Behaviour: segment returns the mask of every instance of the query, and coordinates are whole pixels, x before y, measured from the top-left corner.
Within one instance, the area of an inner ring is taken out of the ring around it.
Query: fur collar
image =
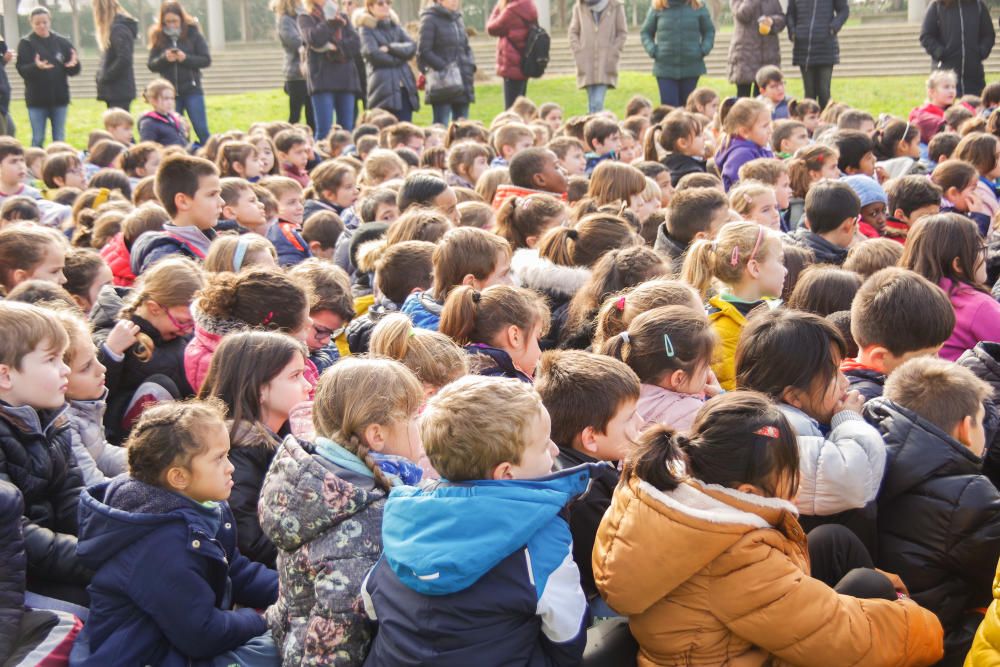
[[[571,267],[556,265],[549,260],[540,257],[537,249],[522,248],[515,252],[512,259],[512,269],[519,279],[523,286],[564,298],[570,298],[589,281],[591,273],[590,269],[583,267]]]
[[[362,7],[356,10],[352,15],[352,22],[356,28],[375,28],[379,22],[368,10]],[[400,21],[399,17],[394,10],[390,9],[390,15],[388,21],[395,24],[399,25]]]
[[[236,320],[230,320],[212,317],[201,311],[196,300],[191,305],[192,316],[197,329],[220,338],[227,334],[245,331],[250,328],[246,323]]]
[[[694,480],[689,480],[670,492],[661,491],[644,481],[640,481],[638,487],[653,500],[673,510],[703,521],[719,524],[739,524],[761,529],[773,527],[768,520],[753,511],[756,507],[763,511],[785,511],[797,517],[799,511],[792,503],[778,498],[767,498],[712,484],[702,484]],[[710,491],[733,501],[732,505],[704,492]]]

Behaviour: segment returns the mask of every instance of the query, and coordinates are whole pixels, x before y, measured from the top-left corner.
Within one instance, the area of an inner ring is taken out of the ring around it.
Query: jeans
[[[28,112],[29,120],[32,131],[32,146],[41,148],[44,144],[47,120],[51,125],[52,141],[65,141],[65,128],[68,106],[42,107],[29,107]]]
[[[743,98],[746,97],[757,97],[760,93],[759,89],[755,81],[751,83],[743,84],[737,84],[737,97]]]
[[[179,94],[176,98],[176,112],[179,114],[186,114],[197,137],[199,145],[204,145],[208,140],[210,135],[207,118],[204,95],[201,91],[181,96]]]
[[[314,93],[311,97],[315,127],[315,136],[318,141],[326,139],[333,124],[334,112],[338,123],[344,129],[350,131],[354,129],[355,97],[354,93],[343,91],[326,91]]]
[[[284,85],[284,90],[289,98],[289,123],[296,124],[300,122],[303,107],[305,110],[306,124],[315,130],[314,112],[308,92],[307,85],[305,80],[288,80]]]
[[[511,107],[516,99],[520,96],[526,95],[527,80],[514,80],[505,78],[503,81],[503,86],[505,106],[505,110]]]
[[[453,120],[463,119],[468,118],[469,108],[469,103],[441,103],[432,105],[433,113],[433,123],[447,126]]]
[[[816,65],[818,66],[800,67],[803,81],[804,91],[804,97],[813,99],[817,101],[821,109],[825,109],[830,100],[833,65]]]
[[[675,107],[684,107],[688,97],[696,88],[700,77],[691,77],[679,79],[674,79],[663,77],[657,77],[661,103]]]
[[[866,599],[879,599],[896,600],[897,596],[891,582],[883,575],[875,571],[872,558],[858,537],[845,526],[836,524],[826,524],[813,529],[808,534],[808,548],[810,560],[810,570],[812,578],[822,581],[841,594]]]
[[[594,114],[604,110],[605,98],[608,88],[605,83],[586,86],[588,101],[588,113]]]

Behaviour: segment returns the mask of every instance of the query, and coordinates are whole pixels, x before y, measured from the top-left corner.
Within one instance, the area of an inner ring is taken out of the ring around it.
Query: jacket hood
[[[138,20],[120,13],[115,16],[112,26],[117,25],[121,25],[127,28],[132,34],[134,38],[138,36]]]
[[[385,493],[374,486],[373,479],[339,466],[317,454],[309,454],[293,436],[287,436],[279,447],[262,488],[261,497],[275,498],[275,502],[260,504],[260,519],[262,529],[277,547],[287,552],[293,551],[343,522],[366,510],[369,506],[385,498]]]
[[[864,410],[865,418],[877,428],[885,441],[889,462],[879,496],[880,502],[902,495],[931,478],[964,475],[977,475],[981,473],[981,459],[945,432],[911,411],[885,398],[876,398],[866,403]]]
[[[213,317],[201,311],[198,305],[198,300],[195,300],[191,305],[192,318],[195,324],[195,334],[200,338],[204,338],[204,334],[208,334],[215,339],[215,345],[213,347],[218,344],[218,339],[225,335],[244,331],[249,328],[247,324],[240,321]]]
[[[420,13],[420,17],[429,16],[434,16],[445,20],[456,21],[462,17],[460,13],[448,9],[438,3],[433,3],[423,9]]]
[[[759,153],[763,156],[763,148],[751,141],[735,135],[715,156],[715,161],[717,165],[724,165],[732,154],[738,150],[745,150],[749,149],[755,153]]]
[[[68,400],[68,409],[70,414],[75,417],[78,416],[92,423],[102,423],[104,414],[106,410],[107,400],[109,392],[106,386],[100,398],[91,400]]]
[[[84,490],[80,495],[78,553],[82,562],[91,568],[96,569],[128,547],[169,523],[180,522],[198,527],[208,534],[215,534],[216,529],[212,524],[217,520],[218,509],[209,508],[179,494],[134,479],[124,475]]]
[[[571,298],[590,279],[591,270],[585,267],[570,267],[557,265],[547,259],[540,257],[537,249],[522,248],[516,251],[512,257],[511,268],[523,286],[542,291],[563,298]]]
[[[99,292],[98,297],[89,315],[95,330],[109,329],[114,327],[118,320],[118,315],[125,306],[124,298],[132,291],[128,288],[120,288],[110,285],[105,285]]]
[[[959,358],[958,363],[971,369],[979,377],[994,386],[995,393],[1000,385],[1000,343],[994,342],[980,342],[972,350],[968,350]]]
[[[451,484],[444,481],[431,488],[397,487],[392,490],[383,512],[383,535],[384,559],[406,586],[424,595],[445,595],[466,589],[513,552],[525,545],[559,515],[569,502],[587,490],[595,465],[589,464],[565,470],[537,480],[483,480]],[[484,516],[490,516],[490,522],[483,522]]]

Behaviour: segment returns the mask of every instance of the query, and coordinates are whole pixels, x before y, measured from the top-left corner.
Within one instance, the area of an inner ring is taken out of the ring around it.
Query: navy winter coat
[[[848,0],[789,0],[786,16],[788,34],[793,43],[793,65],[804,67],[827,65],[839,64],[839,44],[837,35],[849,16]]]
[[[202,92],[201,69],[211,66],[211,58],[207,43],[196,25],[189,25],[186,35],[177,40],[176,47],[185,53],[186,59],[182,62],[170,62],[166,57],[166,50],[173,46],[169,39],[162,37],[162,43],[156,44],[150,49],[147,65],[149,69],[172,83],[178,97]]]
[[[419,109],[419,100],[414,76],[409,62],[416,54],[417,46],[400,24],[391,18],[378,21],[369,12],[360,12],[354,19],[359,28],[363,55],[367,64],[368,96],[368,107],[385,109],[391,112],[399,112],[403,107],[404,95],[408,96],[410,107],[415,111]],[[389,50],[382,51],[383,46]]]
[[[6,481],[0,480],[0,657],[10,656],[18,642],[19,628],[24,611],[24,601],[26,570],[26,561],[23,541],[20,528],[24,508],[21,493],[14,485]]]
[[[143,114],[138,121],[138,126],[140,141],[152,141],[165,147],[174,145],[185,146],[189,143],[178,115],[174,113],[168,116],[159,113],[155,111],[150,111]]]
[[[324,20],[321,10],[317,13],[303,13],[298,16],[297,21],[303,42],[309,47],[308,51],[306,79],[309,95],[321,92],[348,92],[356,94],[361,94],[361,85],[354,59],[361,55],[361,40],[347,16],[341,14],[331,21]]]
[[[97,99],[103,101],[121,102],[133,100],[136,96],[136,88],[133,62],[134,46],[138,33],[138,23],[135,19],[118,13],[113,20],[110,32],[110,42],[108,48],[103,52],[96,76],[97,88]]]
[[[90,589],[91,603],[89,620],[77,643],[83,642],[90,655],[74,664],[106,667],[112,665],[210,666],[212,658],[240,646],[268,629],[257,609],[263,609],[277,600],[277,574],[241,555],[237,549],[235,521],[226,502],[210,508],[178,494],[122,476],[87,489],[81,498],[79,558],[97,571]],[[233,603],[244,607],[234,612]]]
[[[418,66],[423,73],[429,70],[442,71],[451,63],[457,64],[462,76],[463,91],[449,100],[443,100],[438,103],[457,104],[467,104],[475,101],[474,80],[476,65],[461,12],[451,11],[440,4],[434,3],[421,10],[420,17],[418,52]]]
[[[920,44],[932,59],[932,69],[952,70],[957,73],[959,94],[979,94],[985,85],[983,62],[989,57],[995,42],[995,32],[987,5],[981,0],[955,0],[946,3],[936,0],[927,9],[922,25],[920,36]]]

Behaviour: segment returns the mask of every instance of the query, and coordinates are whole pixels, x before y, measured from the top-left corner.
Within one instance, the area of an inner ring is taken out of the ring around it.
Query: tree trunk
[[[70,0],[71,15],[72,21],[72,28],[73,42],[79,54],[82,44],[81,46],[80,28],[80,22],[78,0]]]
[[[249,37],[247,6],[247,0],[239,0],[239,13],[240,35],[240,41],[246,43]]]

